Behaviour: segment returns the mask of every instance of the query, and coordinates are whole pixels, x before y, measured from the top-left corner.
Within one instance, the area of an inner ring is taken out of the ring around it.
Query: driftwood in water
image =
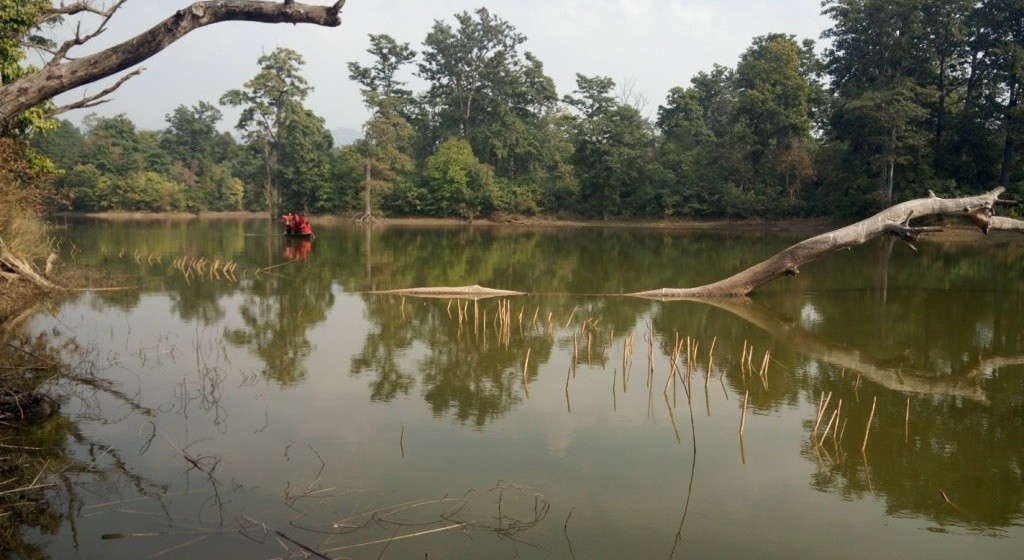
[[[821,234],[798,243],[751,267],[725,279],[703,286],[688,288],[665,288],[629,294],[637,297],[672,298],[737,297],[746,295],[758,287],[783,276],[798,274],[800,266],[835,251],[856,246],[883,235],[894,235],[909,243],[915,241],[921,233],[941,231],[941,227],[914,227],[909,224],[911,220],[931,216],[964,216],[985,233],[996,230],[1024,233],[1024,221],[993,215],[994,205],[1005,202],[998,199],[1005,190],[1002,186],[979,196],[944,199],[934,195],[897,204],[869,218],[842,228]]]
[[[14,254],[0,238],[0,280],[9,282],[23,279],[28,281],[40,288],[48,290],[54,289],[56,286],[40,274],[37,271],[32,264]]]
[[[483,287],[478,285],[471,286],[451,287],[427,287],[391,290],[374,292],[372,293],[420,297],[448,297],[478,299],[491,297],[523,295],[523,292],[496,289]]]

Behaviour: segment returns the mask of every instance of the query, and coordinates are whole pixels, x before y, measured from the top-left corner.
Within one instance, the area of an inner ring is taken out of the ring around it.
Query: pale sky
[[[441,19],[454,26],[454,14],[484,6],[528,37],[521,49],[536,55],[555,82],[560,96],[573,92],[576,74],[611,76],[619,85],[630,84],[647,98],[646,112],[653,116],[672,86],[688,86],[691,77],[717,64],[734,67],[755,36],[777,32],[820,41],[821,32],[832,25],[815,0],[348,0],[342,14],[343,25],[333,28],[240,22],[219,23],[193,32],[142,64],[145,71],[122,86],[104,106],[67,113],[63,116],[78,124],[89,111],[104,115],[124,113],[142,129],[156,130],[166,127],[165,116],[179,105],[193,105],[201,101],[215,102],[228,89],[239,88],[258,71],[257,58],[279,46],[297,50],[306,60],[302,73],[314,88],[306,106],[325,119],[328,128],[360,128],[367,117],[357,85],[348,79],[347,62],[370,63],[368,34],[386,33],[418,50],[435,20]],[[129,0],[93,46],[114,44],[152,26],[192,0]],[[226,130],[234,126],[238,112],[222,107],[226,117],[220,126]],[[82,97],[83,89],[57,99],[66,102]],[[102,83],[89,86],[84,91],[100,91]],[[332,4],[332,0],[305,0],[309,3]],[[409,79],[414,90],[422,90],[410,74]]]

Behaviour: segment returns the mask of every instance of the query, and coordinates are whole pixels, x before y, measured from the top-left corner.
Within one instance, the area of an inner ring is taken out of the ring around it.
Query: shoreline
[[[748,219],[703,219],[679,218],[632,220],[627,219],[601,220],[569,219],[553,217],[509,217],[468,220],[456,218],[410,217],[388,217],[375,219],[374,225],[473,227],[596,227],[725,231],[783,232],[788,231],[823,231],[843,225],[830,219],[816,218],[776,220]],[[266,212],[235,211],[217,212],[165,212],[161,213],[113,211],[109,212],[62,212],[49,215],[48,219],[75,219],[84,218],[114,221],[181,220],[252,219],[270,219]],[[360,225],[356,217],[333,215],[307,215],[311,224],[331,225],[346,224]]]
[[[826,218],[809,218],[776,220],[754,219],[714,219],[704,220],[687,218],[647,220],[587,220],[550,217],[516,217],[472,220],[422,217],[380,218],[373,222],[374,227],[495,227],[528,229],[541,228],[596,228],[653,229],[673,231],[693,231],[727,233],[783,233],[803,235],[809,237],[848,225],[853,222],[846,223]],[[237,211],[217,212],[173,212],[157,213],[116,211],[112,212],[63,212],[50,215],[49,219],[76,219],[85,218],[115,221],[185,220],[252,219],[270,219],[266,212]],[[981,243],[1008,242],[1019,239],[1021,235],[1008,232],[993,232],[986,235],[965,220],[959,223],[942,223],[943,231],[925,234],[920,237],[918,243]],[[362,225],[353,216],[323,215],[309,215],[310,224],[323,226],[344,225]]]

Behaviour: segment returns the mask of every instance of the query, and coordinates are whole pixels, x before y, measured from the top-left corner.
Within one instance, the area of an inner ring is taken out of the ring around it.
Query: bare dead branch
[[[96,94],[84,97],[79,101],[58,107],[52,110],[49,115],[54,116],[75,109],[93,107],[111,100],[107,99],[100,99],[107,96],[117,89],[128,80],[140,74],[145,68],[138,68],[120,78],[116,83]]]
[[[124,42],[102,51],[74,60],[68,60],[63,46],[57,50],[56,62],[10,83],[0,86],[0,133],[12,125],[17,115],[60,94],[107,77],[132,67],[149,58],[192,31],[201,27],[227,21],[247,21],[261,23],[305,23],[335,28],[341,24],[340,12],[346,0],[339,0],[331,6],[311,5],[293,2],[281,3],[259,0],[221,0],[216,2],[197,2],[176,12],[150,29]],[[119,0],[102,14],[103,20],[93,37],[104,29],[110,18],[126,0]],[[63,10],[80,9],[86,11],[81,2],[63,6]],[[73,42],[88,40],[89,36],[77,35]]]
[[[83,13],[89,13],[108,18],[114,14],[127,0],[119,0],[107,9],[97,8],[93,2],[86,0],[80,0],[67,5],[62,1],[60,5],[44,10],[42,22],[44,23],[49,20],[57,17],[77,15]]]

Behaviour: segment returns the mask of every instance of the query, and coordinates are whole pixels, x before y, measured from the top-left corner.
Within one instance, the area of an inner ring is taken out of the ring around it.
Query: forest
[[[304,105],[310,90],[301,53],[282,47],[259,57],[259,73],[217,99],[175,108],[159,131],[140,130],[126,116],[85,116],[80,129],[65,119],[23,132],[33,150],[51,161],[56,172],[45,203],[49,211],[296,211],[357,216],[424,216],[468,219],[542,215],[594,219],[857,217],[932,192],[956,197],[1004,185],[1011,200],[1024,195],[1024,116],[1020,103],[1024,63],[1024,1],[932,1],[825,0],[822,8],[832,21],[820,50],[814,40],[772,33],[755,38],[733,67],[716,65],[669,91],[655,109],[629,85],[609,77],[578,74],[574,91],[561,94],[515,26],[485,7],[434,22],[417,48],[385,34],[371,34],[371,64],[347,63],[348,76],[359,85],[370,115],[360,141],[335,147],[325,121]],[[223,106],[241,110],[237,123],[223,123]],[[415,92],[408,83],[410,75],[423,87]]]

